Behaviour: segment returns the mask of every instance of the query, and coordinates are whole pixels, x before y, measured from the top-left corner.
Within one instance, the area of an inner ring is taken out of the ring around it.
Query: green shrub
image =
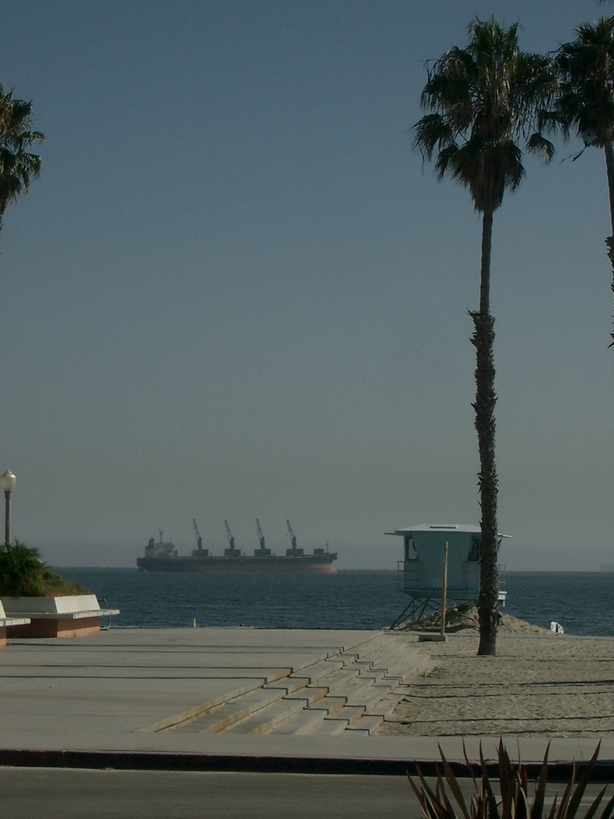
[[[528,773],[523,763],[513,764],[501,740],[498,749],[498,783],[491,781],[480,745],[480,765],[477,774],[465,754],[465,759],[475,790],[467,806],[458,781],[440,746],[443,772],[439,765],[434,789],[427,783],[418,765],[419,787],[408,773],[408,778],[426,819],[574,819],[580,806],[582,798],[594,768],[600,748],[599,743],[590,761],[576,782],[576,769],[574,764],[572,775],[560,798],[556,795],[551,806],[547,810],[545,796],[548,771],[548,744],[531,801],[529,797]],[[585,813],[584,819],[595,819],[606,789],[605,786],[597,795]],[[606,804],[598,819],[610,819],[614,810],[614,796]]]
[[[6,544],[0,548],[0,596],[8,596],[12,597],[29,596],[40,597],[85,594],[89,591],[78,584],[65,581],[40,559],[38,550],[15,541],[15,544]]]

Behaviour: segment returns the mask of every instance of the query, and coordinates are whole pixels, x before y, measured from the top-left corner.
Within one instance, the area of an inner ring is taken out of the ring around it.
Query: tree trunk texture
[[[496,394],[494,386],[495,371],[493,354],[494,340],[494,320],[489,311],[490,289],[490,270],[492,227],[492,212],[485,212],[483,218],[482,255],[480,295],[480,311],[470,313],[474,323],[474,333],[471,340],[476,349],[476,399],[473,405],[475,412],[475,425],[478,437],[480,468],[478,482],[481,512],[481,536],[480,590],[478,604],[480,639],[478,655],[495,655],[497,631],[499,619],[498,604],[498,550],[499,544],[497,518],[498,484],[495,461],[495,416]]]
[[[612,235],[606,238],[607,254],[611,264],[612,270],[612,281],[611,286],[614,298],[614,150],[612,145],[607,145],[604,149],[605,152],[608,188],[612,231]],[[614,330],[611,334],[612,341],[609,347],[614,346]],[[613,326],[614,324],[614,312],[613,314]]]

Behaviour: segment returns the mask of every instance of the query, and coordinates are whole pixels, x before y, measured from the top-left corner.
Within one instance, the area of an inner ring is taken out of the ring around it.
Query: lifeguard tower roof
[[[477,533],[481,533],[480,527],[468,524],[419,524],[417,525],[395,530],[385,534],[397,535],[404,536],[416,532],[425,532],[429,531],[450,532]]]
[[[419,524],[411,527],[397,529],[391,532],[387,532],[384,534],[393,535],[406,536],[416,532],[437,532],[481,534],[481,527],[469,524]],[[502,533],[498,533],[498,538],[511,538],[511,536]]]

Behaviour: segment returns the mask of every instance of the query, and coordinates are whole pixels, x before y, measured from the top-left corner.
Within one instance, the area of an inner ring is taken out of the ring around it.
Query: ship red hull
[[[272,573],[295,574],[335,574],[336,570],[331,564],[337,557],[336,553],[330,553],[325,555],[292,557],[272,557],[259,558],[246,556],[237,558],[215,557],[193,558],[188,557],[154,558],[147,557],[137,558],[137,564],[140,570],[158,572],[219,573],[252,573],[267,574]]]

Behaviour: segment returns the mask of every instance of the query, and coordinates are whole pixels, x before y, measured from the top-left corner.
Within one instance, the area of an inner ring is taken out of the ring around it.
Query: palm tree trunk
[[[610,210],[612,233],[606,240],[607,252],[612,268],[612,282],[611,287],[614,294],[614,149],[612,144],[607,144],[604,149],[605,153]],[[614,346],[614,332],[611,333],[612,342],[609,346]]]
[[[498,546],[497,505],[498,485],[495,461],[495,419],[494,414],[496,399],[494,384],[495,373],[493,356],[494,334],[494,320],[490,313],[490,270],[493,214],[492,209],[483,212],[482,248],[480,294],[480,308],[478,312],[470,312],[474,325],[474,333],[471,340],[476,349],[476,399],[473,405],[475,412],[475,425],[478,437],[480,468],[478,479],[481,513],[481,535],[480,590],[478,604],[480,639],[478,655],[495,655],[498,620]]]

